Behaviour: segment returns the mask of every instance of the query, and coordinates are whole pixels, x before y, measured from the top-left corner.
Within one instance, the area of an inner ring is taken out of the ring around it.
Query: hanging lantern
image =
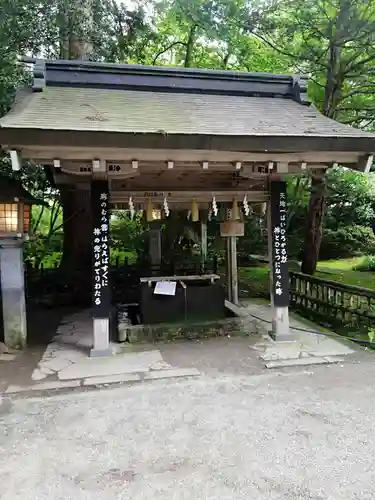
[[[153,209],[152,212],[152,219],[153,221],[157,220],[161,220],[162,216],[162,211],[159,209]]]
[[[152,200],[148,199],[146,211],[146,218],[147,222],[152,222],[157,220],[161,220],[162,216],[161,210],[153,207]]]
[[[199,210],[198,205],[195,199],[193,199],[192,202],[191,208],[192,220],[193,222],[197,222],[199,219]]]

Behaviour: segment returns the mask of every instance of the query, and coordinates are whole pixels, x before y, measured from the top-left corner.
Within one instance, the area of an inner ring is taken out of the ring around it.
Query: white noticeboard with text
[[[163,295],[174,296],[176,292],[176,282],[174,281],[161,281],[156,283],[154,291],[154,294],[159,295]]]

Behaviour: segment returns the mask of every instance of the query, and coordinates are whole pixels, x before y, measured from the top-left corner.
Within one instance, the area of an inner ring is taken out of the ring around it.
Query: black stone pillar
[[[270,198],[268,216],[268,238],[270,265],[271,267],[270,286],[272,311],[273,315],[272,330],[273,335],[276,340],[290,340],[288,307],[289,305],[289,279],[288,266],[287,243],[287,202],[286,181],[282,180],[270,181]]]
[[[103,356],[112,354],[109,344],[109,323],[111,302],[110,297],[109,272],[110,265],[109,246],[109,202],[108,181],[94,180],[91,185],[91,201],[93,226],[92,231],[92,279],[93,301],[92,307],[93,313],[93,347],[91,351],[91,356]]]

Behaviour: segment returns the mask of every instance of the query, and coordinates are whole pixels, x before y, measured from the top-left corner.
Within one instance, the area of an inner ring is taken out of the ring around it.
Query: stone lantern
[[[4,344],[12,348],[21,349],[26,346],[27,336],[26,312],[24,274],[23,251],[22,247],[23,243],[29,236],[31,213],[32,204],[40,204],[42,203],[25,190],[17,180],[6,177],[0,177],[0,264],[1,286],[1,295],[3,318]]]

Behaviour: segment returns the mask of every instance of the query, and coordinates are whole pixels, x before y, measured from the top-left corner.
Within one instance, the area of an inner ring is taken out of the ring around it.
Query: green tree
[[[325,116],[364,128],[373,128],[375,121],[375,80],[374,76],[375,48],[375,1],[345,0],[292,0],[288,2],[275,2],[269,10],[267,20],[263,24],[263,31],[252,27],[252,32],[266,44],[284,57],[289,58],[291,66],[295,71],[308,73],[312,83],[309,90],[311,98]],[[302,265],[303,272],[311,274],[315,271],[320,248],[327,190],[327,181],[325,175],[317,175],[312,178]]]
[[[326,227],[332,230],[336,230],[340,227],[358,225],[356,226],[372,227],[375,217],[374,207],[375,203],[375,174],[368,175],[343,168],[332,168],[327,173],[328,194],[327,195],[327,214],[325,224]]]

